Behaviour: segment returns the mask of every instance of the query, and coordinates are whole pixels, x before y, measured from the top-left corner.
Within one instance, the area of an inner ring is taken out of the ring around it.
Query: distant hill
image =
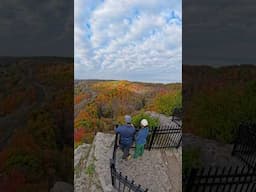
[[[108,82],[121,81],[125,81],[133,83],[142,84],[148,84],[161,85],[165,84],[163,85],[172,84],[180,84],[180,82],[172,83],[159,83],[149,82],[135,81],[121,80],[107,79],[108,80],[104,79],[75,79],[74,82],[76,83],[85,81],[90,82]]]
[[[184,111],[183,128],[184,132],[191,132],[201,136],[226,142],[233,142],[235,131],[241,121],[256,120],[256,65],[245,65],[227,66],[218,68],[214,68],[209,66],[199,66],[183,65],[183,105]]]
[[[169,115],[172,111],[172,109],[180,100],[179,105],[181,105],[181,83],[167,84],[160,84],[137,82],[132,82],[124,80],[120,81],[114,80],[76,80],[75,83],[75,135],[75,139],[80,140],[84,138],[87,143],[92,141],[94,132],[99,131],[108,132],[113,130],[114,123],[122,123],[124,114],[128,114],[135,115],[141,113],[146,110],[150,110]]]

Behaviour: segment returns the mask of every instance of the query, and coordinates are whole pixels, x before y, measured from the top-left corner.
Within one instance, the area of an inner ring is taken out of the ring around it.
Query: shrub
[[[235,86],[225,86],[222,88],[211,93],[204,92],[202,93],[196,93],[192,96],[189,104],[186,108],[184,118],[185,116],[189,120],[184,129],[186,131],[192,132],[197,135],[211,139],[214,139],[226,143],[231,143],[234,141],[236,128],[238,127],[241,121],[256,120],[256,104],[255,93],[253,89],[256,83],[252,82],[246,87],[242,88]]]
[[[181,91],[174,93],[168,93],[160,96],[156,98],[155,102],[154,103],[155,107],[157,111],[158,112],[166,115],[171,116],[175,107],[176,107],[180,108],[182,105],[182,100]]]
[[[85,135],[85,129],[81,128],[77,128],[76,130],[75,128],[74,137],[75,142],[80,142],[84,139]]]

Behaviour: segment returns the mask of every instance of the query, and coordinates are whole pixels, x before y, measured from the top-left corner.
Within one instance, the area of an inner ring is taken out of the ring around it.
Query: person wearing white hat
[[[149,131],[148,125],[148,121],[146,119],[142,119],[140,123],[141,124],[141,128],[138,132],[135,137],[135,150],[134,157],[135,159],[143,155],[144,151],[144,146],[146,143],[147,138]]]

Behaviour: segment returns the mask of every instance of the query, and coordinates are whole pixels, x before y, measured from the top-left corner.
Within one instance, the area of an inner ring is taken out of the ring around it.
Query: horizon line
[[[161,82],[145,81],[138,81],[134,80],[118,79],[83,79],[79,78],[81,79],[76,78],[76,79],[73,80],[76,81],[125,81],[137,83],[144,83],[159,84],[181,84],[183,83],[178,81],[174,82]]]

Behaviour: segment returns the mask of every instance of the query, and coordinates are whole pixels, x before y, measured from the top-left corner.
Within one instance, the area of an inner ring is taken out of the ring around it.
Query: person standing
[[[136,131],[134,127],[131,123],[132,119],[131,116],[127,115],[125,115],[125,121],[126,123],[127,124],[118,126],[115,130],[116,133],[120,134],[120,142],[119,142],[121,150],[123,151],[123,157],[121,158],[128,160],[131,158],[131,154],[130,156],[129,151],[132,145],[134,139],[135,131]]]
[[[149,133],[148,122],[146,119],[142,119],[140,125],[141,123],[141,127],[137,134],[136,133],[135,140],[135,149],[134,158],[137,159],[139,157],[143,155],[144,151],[144,145],[146,144],[148,133]]]

